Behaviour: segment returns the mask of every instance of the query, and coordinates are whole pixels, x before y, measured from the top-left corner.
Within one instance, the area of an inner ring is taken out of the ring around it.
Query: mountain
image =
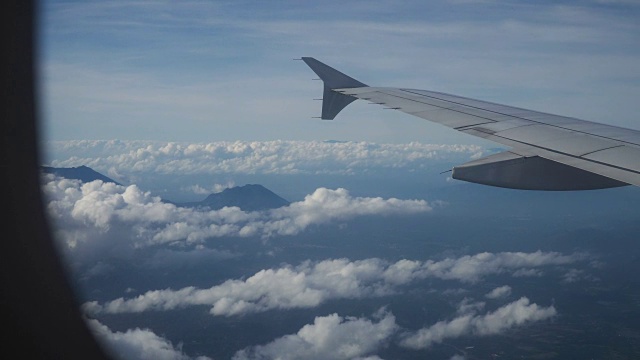
[[[203,200],[198,202],[178,203],[162,199],[162,201],[183,207],[205,207],[215,210],[225,207],[238,206],[244,211],[255,211],[271,209],[289,205],[289,202],[261,185],[255,184],[249,184],[242,186],[229,188],[219,193],[212,194]],[[101,174],[86,166],[82,166],[69,168],[58,168],[41,166],[42,172],[49,173],[69,179],[76,179],[85,182],[89,182],[95,180],[101,180],[104,182],[111,182],[120,185],[119,183]]]
[[[226,206],[235,206],[239,207],[244,211],[257,211],[277,208],[289,205],[289,202],[261,185],[255,184],[247,184],[247,185],[229,188],[219,193],[215,193],[210,195],[205,199],[199,202],[181,203],[175,205],[186,207],[207,207],[213,210],[220,209]]]
[[[110,182],[121,186],[118,182],[103,175],[86,166],[83,165],[78,167],[64,168],[58,168],[42,166],[41,167],[42,172],[47,173],[54,174],[61,177],[69,179],[76,179],[86,183],[96,180],[101,180],[104,182]]]

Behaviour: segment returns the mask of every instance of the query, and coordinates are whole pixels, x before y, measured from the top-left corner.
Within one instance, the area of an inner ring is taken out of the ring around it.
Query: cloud
[[[459,303],[456,314],[457,313],[459,315],[463,315],[471,313],[475,313],[485,308],[486,303],[484,302],[472,302],[471,299],[465,298]]]
[[[58,235],[71,251],[84,251],[88,248],[98,248],[103,252],[108,247],[117,247],[120,251],[164,244],[183,245],[198,245],[209,239],[219,237],[239,237],[256,236],[266,238],[273,236],[294,235],[304,231],[308,226],[349,220],[355,217],[423,213],[432,210],[425,200],[409,200],[356,197],[351,196],[347,190],[319,188],[299,202],[293,202],[288,206],[264,212],[245,212],[236,207],[227,207],[217,210],[182,208],[162,201],[134,185],[123,186],[97,181],[87,183],[48,176],[43,188],[47,201],[48,212],[56,224]]]
[[[264,225],[263,233],[267,234],[290,235],[299,233],[303,229],[312,224],[322,224],[337,220],[347,219],[358,216],[372,215],[405,214],[419,213],[432,210],[425,200],[402,200],[394,198],[386,199],[378,197],[373,198],[367,197],[351,197],[348,191],[342,188],[334,190],[319,188],[312,194],[305,196],[304,200],[270,211],[271,220]]]
[[[223,191],[226,189],[234,187],[235,183],[233,181],[229,181],[223,184],[217,183],[207,187],[204,187],[198,184],[193,185],[180,188],[181,190],[201,195],[208,195],[214,193],[218,193]]]
[[[381,309],[374,317],[374,321],[364,318],[342,317],[335,313],[327,316],[316,317],[313,324],[304,325],[296,334],[287,335],[277,339],[265,345],[254,346],[237,352],[232,359],[237,360],[260,359],[353,359],[357,358],[380,359],[373,353],[387,344],[393,334],[397,331],[398,327],[392,314]]]
[[[109,353],[116,358],[130,360],[188,360],[192,359],[199,360],[210,360],[210,358],[205,356],[199,356],[194,358],[187,355],[182,351],[180,345],[175,346],[168,340],[157,335],[152,331],[148,329],[130,329],[125,332],[112,332],[108,327],[93,319],[88,319],[87,323],[96,337],[104,346]]]
[[[500,287],[498,287],[494,289],[485,295],[486,298],[492,299],[496,299],[508,296],[510,295],[512,290],[510,286],[506,285]]]
[[[562,280],[567,283],[571,283],[575,282],[579,280],[583,277],[584,271],[582,270],[574,269],[570,269],[562,276]]]
[[[507,272],[514,274],[523,269],[529,269],[549,265],[560,265],[572,263],[579,260],[586,260],[587,255],[577,253],[570,255],[565,255],[555,252],[546,252],[538,251],[530,253],[512,252],[491,253],[485,252],[474,255],[468,255],[458,258],[449,258],[439,261],[428,260],[424,265],[424,271],[428,273],[432,276],[444,279],[453,279],[472,283],[477,281],[482,277],[491,274],[495,274]]]
[[[503,306],[492,312],[482,315],[467,314],[448,321],[441,321],[429,327],[421,329],[416,332],[408,334],[401,340],[400,345],[404,347],[418,350],[428,348],[434,344],[440,343],[446,340],[469,335],[482,336],[499,334],[515,326],[521,326],[527,323],[545,320],[555,316],[557,312],[553,306],[545,307],[541,307],[534,303],[530,303],[529,298],[523,297],[518,300]]]
[[[515,277],[537,277],[542,276],[542,272],[540,270],[534,269],[521,269],[514,272],[513,272],[512,276]]]
[[[570,268],[562,277],[564,283],[573,283],[579,281],[599,281],[600,279],[593,275],[588,273],[584,270],[574,268]],[[604,266],[602,262],[596,260],[595,266],[600,267]],[[593,267],[595,263],[592,261],[588,264]]]
[[[95,302],[86,303],[83,308],[89,313],[105,312],[112,313],[140,312],[151,310],[166,310],[195,305],[211,305],[210,314],[216,315],[232,316],[265,311],[273,309],[308,308],[317,306],[329,299],[348,298],[360,298],[368,296],[379,296],[392,293],[393,289],[383,281],[384,272],[386,268],[384,260],[370,259],[351,262],[346,259],[324,260],[316,263],[307,261],[296,267],[287,266],[276,269],[261,270],[245,280],[228,280],[221,284],[207,289],[188,287],[177,290],[160,290],[150,291],[135,298],[129,299],[120,298],[101,305]]]
[[[475,311],[465,313],[449,321],[442,321],[414,332],[405,332],[395,323],[395,317],[384,309],[380,309],[373,317],[377,322],[365,318],[345,317],[334,314],[322,317],[316,317],[313,324],[306,325],[295,334],[283,336],[265,345],[252,346],[239,351],[234,355],[233,360],[260,359],[333,359],[378,358],[375,352],[389,343],[400,333],[398,344],[403,347],[418,350],[428,348],[434,344],[441,343],[446,340],[466,336],[486,336],[499,334],[511,328],[534,322],[546,320],[555,316],[557,312],[553,306],[542,307],[530,302],[527,297],[522,298],[483,315],[476,315]],[[465,359],[458,354],[451,359]],[[482,306],[475,309],[480,310]]]
[[[169,310],[197,305],[211,305],[210,314],[218,316],[233,316],[278,309],[311,308],[333,299],[352,299],[395,295],[400,287],[422,279],[433,278],[465,282],[478,281],[480,277],[520,268],[560,265],[577,262],[585,259],[579,254],[567,255],[539,251],[532,253],[485,253],[453,259],[448,258],[437,262],[430,260],[424,262],[403,259],[394,263],[375,258],[353,261],[346,259],[331,259],[318,262],[306,261],[295,267],[288,265],[279,268],[261,270],[244,280],[232,279],[206,289],[187,287],[176,290],[169,289],[149,291],[134,298],[120,298],[101,304],[97,302],[88,302],[83,305],[85,312],[90,314],[105,313],[126,313],[156,310]],[[483,307],[484,303],[471,304],[465,300],[459,306],[459,313],[473,312]],[[469,272],[460,273],[455,269],[459,266],[469,267]]]
[[[188,174],[340,174],[367,173],[377,169],[421,169],[429,162],[446,159],[464,160],[481,152],[482,148],[476,145],[442,145],[413,142],[406,144],[379,144],[367,142],[281,141],[224,141],[208,143],[191,143],[148,141],[122,141],[118,140],[100,141],[53,141],[46,144],[51,154],[56,154],[50,164],[55,167],[71,167],[85,165],[101,172],[132,176],[148,173],[181,175]]]

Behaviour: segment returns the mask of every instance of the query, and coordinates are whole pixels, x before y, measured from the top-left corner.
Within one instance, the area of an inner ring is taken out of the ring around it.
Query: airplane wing
[[[354,100],[361,99],[444,125],[464,133],[476,136],[508,146],[510,150],[467,163],[453,168],[452,177],[460,180],[507,188],[534,190],[579,190],[598,189],[630,185],[640,186],[640,131],[514,107],[432,91],[402,88],[380,87],[370,87],[342,73],[311,57],[301,58],[323,81],[324,87],[321,119],[332,120],[345,107]]]

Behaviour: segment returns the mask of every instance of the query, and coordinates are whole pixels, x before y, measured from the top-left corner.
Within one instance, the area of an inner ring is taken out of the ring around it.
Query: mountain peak
[[[225,189],[221,192],[211,194],[202,201],[198,202],[184,203],[179,205],[190,207],[207,207],[213,210],[221,209],[226,206],[228,207],[235,206],[240,208],[244,211],[257,211],[277,208],[289,205],[289,202],[263,186],[258,184],[246,184],[248,185],[239,186]]]
[[[84,165],[76,167],[64,168],[58,168],[43,166],[41,166],[41,171],[44,173],[50,173],[64,178],[71,179],[76,179],[86,183],[96,180],[100,180],[104,182],[109,182],[121,185],[116,181],[105,176]]]

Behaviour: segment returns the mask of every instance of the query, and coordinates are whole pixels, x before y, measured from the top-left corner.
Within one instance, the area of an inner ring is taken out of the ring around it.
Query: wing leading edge
[[[631,185],[640,186],[640,131],[493,103],[444,93],[413,89],[368,86],[310,57],[301,58],[324,82],[322,119],[331,120],[345,107],[356,99],[361,99],[447,126],[461,132],[487,139],[511,147],[508,151],[454,167],[452,177],[460,180],[508,188],[534,190],[581,190],[598,189]]]

